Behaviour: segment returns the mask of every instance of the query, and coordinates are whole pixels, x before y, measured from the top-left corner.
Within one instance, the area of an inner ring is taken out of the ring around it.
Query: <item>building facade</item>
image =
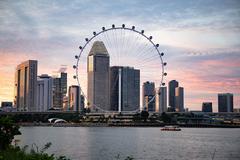
[[[53,93],[53,108],[60,110],[63,109],[63,99],[66,95],[67,91],[67,73],[61,72],[60,75],[60,77],[54,77],[53,80],[52,91],[53,91],[52,95]]]
[[[36,96],[37,90],[37,61],[35,60],[28,60],[18,65],[16,69],[15,76],[15,87],[14,106],[16,107],[18,111],[35,111],[37,110],[36,106],[36,102],[37,94]]]
[[[88,55],[88,62],[87,66],[88,80],[87,91],[88,103],[90,107],[93,111],[110,110],[110,88],[109,90],[110,84],[109,75],[110,70],[109,66],[110,64],[110,60],[108,52],[103,42],[101,41],[95,41]]]
[[[184,88],[182,87],[178,87],[176,88],[175,89],[175,110],[178,112],[184,112]]]
[[[159,87],[161,88],[156,89],[156,112],[161,112],[159,113],[167,112],[167,87]]]
[[[213,112],[212,107],[212,102],[203,102],[202,107],[202,112]]]
[[[42,112],[47,111],[51,108],[52,108],[53,103],[52,98],[52,77],[51,77],[47,75],[40,75],[42,76],[38,76],[37,81],[37,105],[36,103],[37,111],[38,111]]]
[[[229,93],[221,93],[223,94],[218,94],[218,112],[233,112],[233,107],[234,109],[233,104],[233,94]]]
[[[176,104],[175,99],[176,101],[175,94],[175,90],[179,85],[178,81],[174,80],[171,80],[168,84],[168,94],[169,92],[168,96],[169,100],[168,98],[169,102],[169,105],[171,109],[171,110],[175,111],[176,109]]]
[[[110,98],[111,110],[114,111],[131,111],[138,110],[140,105],[140,70],[134,69],[133,67],[113,66],[110,70]]]
[[[6,101],[2,101],[1,103],[1,107],[13,107],[13,103],[11,102]]]
[[[63,111],[68,111],[70,107],[69,106],[69,97],[68,96],[64,96],[63,99]]]
[[[69,96],[69,110],[74,111],[83,111],[84,107],[82,98],[84,97],[82,95],[81,97],[80,87],[76,85],[73,85],[69,87],[68,96],[69,94],[68,98]]]
[[[152,82],[146,81],[148,82],[144,82],[142,88],[142,104],[144,109],[145,107],[147,111],[154,112],[155,110],[155,97],[154,99],[155,93],[155,86],[154,82]]]

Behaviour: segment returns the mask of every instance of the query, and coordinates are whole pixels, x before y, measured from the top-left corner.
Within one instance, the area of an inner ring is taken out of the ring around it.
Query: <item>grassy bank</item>
[[[15,147],[11,144],[13,140],[15,135],[20,135],[21,133],[19,130],[19,125],[15,124],[13,120],[8,117],[0,117],[0,160],[68,160],[65,156],[55,157],[54,154],[50,155],[44,152],[51,146],[51,143],[47,143],[44,147],[40,148],[37,145],[31,147],[29,152],[27,152],[28,146],[26,146],[22,148],[18,147],[15,141]]]
[[[55,157],[53,154],[51,155],[48,154],[43,152],[44,151],[37,152],[34,150],[32,150],[29,152],[26,151],[26,148],[23,148],[11,146],[10,147],[4,150],[0,151],[0,160],[68,160],[65,156]]]

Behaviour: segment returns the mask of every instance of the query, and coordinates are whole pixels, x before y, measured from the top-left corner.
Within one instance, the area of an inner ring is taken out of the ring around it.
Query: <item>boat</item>
[[[161,128],[161,131],[182,131],[180,130],[182,129],[177,126],[163,126],[165,127]]]

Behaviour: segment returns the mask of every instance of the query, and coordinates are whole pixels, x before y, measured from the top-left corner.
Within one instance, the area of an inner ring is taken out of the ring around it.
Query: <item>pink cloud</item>
[[[206,60],[201,62],[202,67],[203,66],[206,66],[211,67],[209,66],[214,67],[228,67],[226,68],[231,67],[240,67],[240,60],[238,59],[224,60],[225,59],[221,60]]]

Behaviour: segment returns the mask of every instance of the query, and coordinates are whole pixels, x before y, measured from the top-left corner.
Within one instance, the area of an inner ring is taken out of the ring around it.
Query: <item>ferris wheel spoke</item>
[[[154,55],[152,56],[151,56],[147,58],[144,59],[143,62],[144,63],[152,62],[156,60],[156,58],[160,57],[158,55]]]
[[[119,40],[121,36],[120,33],[122,32],[117,32],[117,30],[115,30],[115,34],[116,32],[115,36],[116,34],[117,44],[116,45],[118,50],[117,55],[117,60],[118,62],[117,64],[119,67],[120,63],[120,59],[119,59],[121,52],[120,44],[120,40]],[[121,29],[120,31],[122,31]]]
[[[155,52],[152,51],[155,51],[155,48],[151,46],[147,46],[149,47],[146,47],[143,49],[138,53],[139,55],[137,56],[144,57],[144,59],[146,55],[146,58],[150,56],[147,55],[151,54],[150,55]],[[155,55],[156,55],[156,54],[155,53]]]
[[[115,58],[112,60],[115,61],[116,64],[117,62],[117,50],[118,50],[116,45],[117,43],[117,41],[115,35],[115,31],[114,30],[110,30],[112,31],[109,33],[111,33],[110,37],[112,37],[112,42],[113,46],[112,53],[113,51],[112,55],[113,54]]]
[[[149,60],[147,59],[152,59],[154,57],[155,58],[160,57],[156,54],[151,56],[149,56],[145,58],[144,55],[145,54],[146,55],[152,52],[149,52],[150,51],[152,51],[152,49],[148,49],[150,50],[148,52],[147,51],[142,53],[142,56],[139,57],[143,57],[135,62],[138,64],[140,64],[138,63],[142,64],[147,61]]]
[[[107,41],[109,42],[109,46],[108,46],[111,50],[108,52],[112,55],[113,55],[113,59],[116,59],[117,58],[116,54],[112,54],[111,53],[111,52],[115,53],[114,52],[112,49],[114,48],[114,44],[112,44],[112,42],[109,37],[108,34],[108,32],[106,32]]]
[[[119,51],[120,53],[119,46],[118,37],[117,39],[118,36],[116,30],[113,30],[113,35],[115,39],[115,43],[113,47],[115,47],[116,51],[112,54],[115,54],[115,58],[116,56],[115,60],[117,65],[119,64],[119,57],[118,59],[119,55]]]
[[[146,43],[144,44],[143,44],[137,47],[139,48],[136,49],[136,53],[139,55],[137,56],[141,56],[138,54],[141,53],[144,49],[148,48],[148,45],[150,45]],[[140,43],[141,43],[141,42],[140,41]]]

